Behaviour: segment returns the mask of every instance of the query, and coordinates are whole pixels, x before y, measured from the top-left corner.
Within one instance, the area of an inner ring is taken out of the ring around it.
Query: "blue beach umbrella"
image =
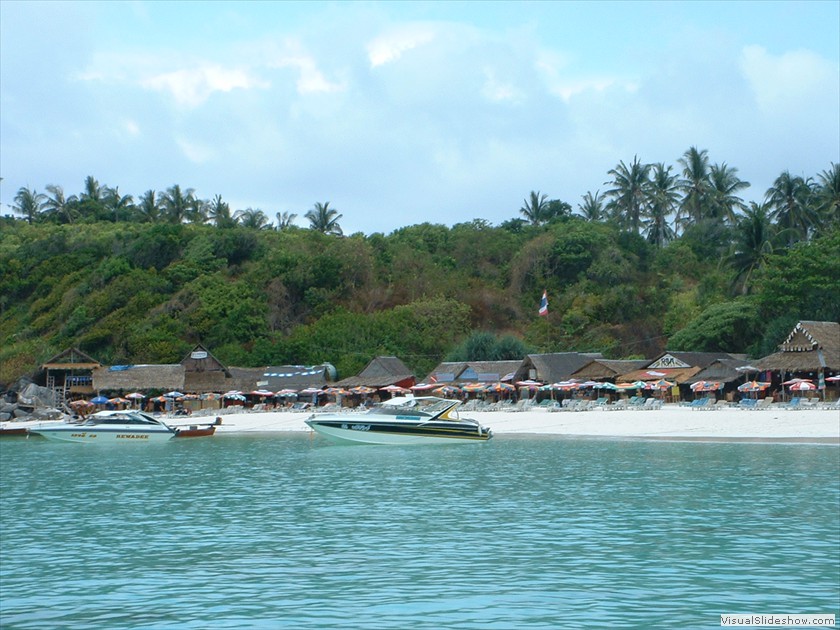
[[[96,405],[100,405],[107,404],[110,400],[104,396],[100,395],[97,396],[90,400],[90,402]]]

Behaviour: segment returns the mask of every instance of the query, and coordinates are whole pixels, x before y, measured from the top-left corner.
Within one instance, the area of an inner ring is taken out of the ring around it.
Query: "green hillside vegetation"
[[[67,198],[58,186],[47,186],[47,195],[22,187],[15,198],[17,215],[0,218],[0,385],[33,373],[43,361],[69,347],[77,347],[106,364],[175,363],[200,342],[228,366],[335,363],[341,377],[355,374],[375,355],[397,355],[421,377],[442,360],[521,358],[526,352],[599,351],[612,358],[651,356],[664,349],[738,352],[759,356],[770,353],[798,319],[840,321],[840,168],[834,164],[811,180],[782,173],[761,204],[743,202],[738,195],[746,186],[730,166],[709,164],[706,152],[691,148],[679,161],[680,172],[662,164],[618,163],[604,192],[588,193],[577,207],[534,191],[497,227],[480,219],[448,227],[424,222],[388,233],[342,235],[340,213],[328,203],[318,203],[305,215],[309,228],[294,227],[295,214],[277,213],[274,225],[261,210],[232,211],[219,195],[207,202],[177,185],[160,194],[150,190],[136,200],[89,177],[81,194]],[[547,317],[536,315],[543,289],[551,300]]]

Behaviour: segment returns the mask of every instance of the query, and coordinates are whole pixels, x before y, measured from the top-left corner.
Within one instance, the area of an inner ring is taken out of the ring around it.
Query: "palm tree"
[[[261,230],[270,229],[270,224],[268,218],[262,210],[247,208],[246,210],[236,211],[235,216],[241,226],[254,229]]]
[[[709,178],[709,162],[706,149],[701,151],[694,147],[690,147],[678,161],[683,167],[683,178],[680,182],[681,189],[684,193],[684,197],[678,213],[677,223],[684,227],[693,223],[698,222],[707,216],[707,210],[710,187]]]
[[[162,196],[162,202],[165,215],[170,222],[178,224],[183,223],[187,218],[191,209],[191,205],[194,198],[194,189],[189,189],[182,191],[179,185],[175,184],[166,191]]]
[[[629,169],[622,160],[615,168],[610,170],[608,174],[613,176],[612,182],[604,182],[613,186],[605,192],[605,196],[610,198],[607,208],[620,225],[627,228],[636,233],[640,230],[642,219],[648,199],[649,179],[650,164],[642,164],[635,155]]]
[[[544,223],[546,219],[545,215],[548,207],[547,197],[546,193],[541,195],[538,191],[530,191],[530,199],[525,199],[521,208],[520,212],[532,225],[536,226]]]
[[[772,186],[766,193],[766,201],[771,210],[771,216],[788,237],[788,244],[791,245],[798,240],[807,240],[810,230],[817,222],[816,213],[811,205],[813,192],[811,182],[799,176],[792,176],[789,171],[784,171],[774,182]]]
[[[750,184],[737,177],[737,168],[729,167],[724,163],[720,165],[712,165],[709,170],[709,181],[710,185],[709,196],[710,217],[723,220],[733,226],[737,221],[736,210],[742,211],[746,209],[746,203],[736,194],[741,190],[748,188]]]
[[[46,197],[43,193],[39,193],[33,189],[31,190],[25,187],[21,187],[18,191],[14,198],[15,204],[12,209],[26,217],[27,222],[31,224],[37,220],[44,207]]]
[[[106,188],[101,185],[93,176],[87,176],[85,179],[83,192],[79,196],[79,212],[82,217],[97,220],[102,218],[106,211],[103,203],[103,199]]]
[[[739,287],[742,294],[749,293],[751,280],[755,271],[766,265],[773,251],[773,243],[775,236],[769,215],[769,210],[766,204],[751,202],[737,224],[733,249],[728,259],[736,274],[733,284],[734,287]]]
[[[188,203],[188,208],[186,216],[186,220],[190,223],[195,224],[205,224],[208,220],[208,203],[192,195],[191,196]]]
[[[585,220],[592,222],[597,222],[602,220],[604,211],[603,200],[598,191],[593,194],[588,191],[582,198],[582,203],[578,205],[579,213]]]
[[[277,226],[277,230],[286,230],[294,225],[294,221],[297,217],[297,214],[285,211],[281,212],[276,213]]]
[[[73,223],[75,216],[75,206],[78,202],[77,196],[72,195],[67,199],[61,186],[51,184],[46,186],[46,190],[50,193],[44,204],[44,213],[55,218],[56,221],[67,223]]]
[[[110,210],[111,215],[113,222],[129,220],[134,208],[133,197],[130,195],[121,196],[117,187],[106,189],[103,202],[106,208]]]
[[[819,180],[816,191],[816,195],[818,210],[822,219],[821,223],[826,226],[840,224],[840,163],[836,164],[832,163],[830,168],[817,175]]]
[[[666,166],[661,163],[656,163],[653,167],[649,188],[649,199],[647,207],[647,214],[648,220],[645,224],[645,234],[648,241],[661,247],[675,238],[675,233],[669,222],[669,217],[673,214],[679,199],[679,185],[677,176],[671,173],[671,166]]]
[[[230,228],[236,226],[238,220],[232,216],[229,204],[223,201],[221,195],[217,194],[209,204],[207,210],[208,217],[218,228]]]
[[[342,230],[338,222],[343,216],[334,209],[329,208],[329,202],[324,203],[316,202],[313,208],[304,215],[310,222],[310,229],[316,230],[325,234],[342,235]]]
[[[141,221],[154,223],[161,219],[162,202],[156,198],[156,191],[149,189],[140,197],[140,202],[137,207],[137,214]]]

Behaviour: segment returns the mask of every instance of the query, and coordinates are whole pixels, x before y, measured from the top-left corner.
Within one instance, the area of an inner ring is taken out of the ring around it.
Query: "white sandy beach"
[[[660,410],[602,410],[550,412],[546,410],[515,412],[463,412],[463,416],[473,418],[491,429],[495,435],[538,434],[567,436],[619,437],[657,439],[772,440],[813,441],[840,443],[840,414],[837,410],[815,409],[793,410],[778,408],[756,411],[735,409],[696,410],[676,405],[666,405]],[[216,433],[311,431],[304,421],[312,413],[280,412],[246,412],[232,413],[227,409],[213,414],[223,419]],[[195,416],[188,420],[180,418],[176,423],[201,422],[206,416]],[[356,412],[347,412],[348,418],[359,417]]]

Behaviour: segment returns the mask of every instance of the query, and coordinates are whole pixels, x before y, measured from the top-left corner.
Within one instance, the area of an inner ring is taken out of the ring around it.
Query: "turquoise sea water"
[[[840,613],[840,449],[835,445],[733,444],[499,437],[488,443],[411,447],[339,446],[298,434],[253,434],[173,441],[162,445],[91,446],[6,438],[0,446],[0,628],[501,628],[660,627],[719,628],[721,613]]]

